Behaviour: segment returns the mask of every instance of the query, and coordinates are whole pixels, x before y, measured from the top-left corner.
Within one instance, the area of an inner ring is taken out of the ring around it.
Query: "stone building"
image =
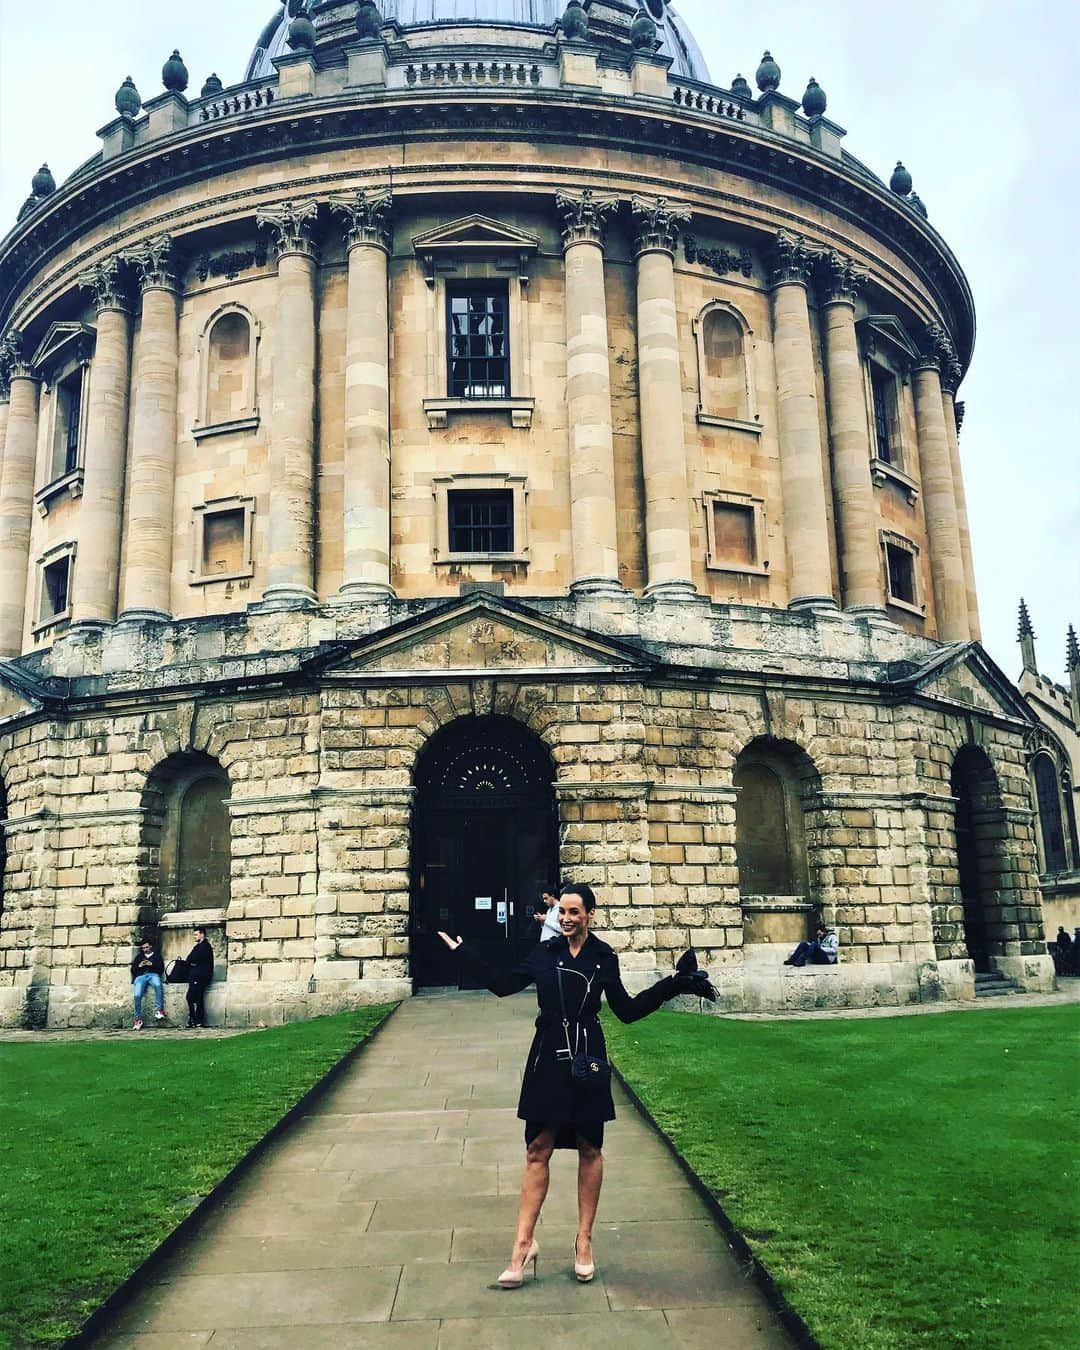
[[[122,1017],[132,936],[156,927],[171,955],[202,918],[221,959],[210,1017],[244,1025],[398,996],[452,978],[433,933],[446,926],[505,955],[535,940],[535,894],[557,874],[593,883],[630,983],[648,980],[693,942],[730,1008],[970,998],[977,966],[1041,989],[1053,979],[1043,940],[1025,748],[1032,712],[981,648],[954,399],[973,346],[974,312],[965,277],[899,164],[887,184],[848,153],[816,80],[790,99],[773,58],[721,87],[668,0],[333,0],[288,4],[265,28],[240,85],[209,76],[196,96],[177,52],[147,100],[125,79],[98,153],[58,188],[46,168],[0,251],[0,774],[4,845],[0,1018],[61,1026]],[[840,966],[794,973],[780,959],[819,912],[840,931]]]
[[[1073,626],[1069,626],[1066,643],[1067,688],[1038,670],[1035,648],[1035,632],[1024,600],[1020,602],[1018,635],[1022,654],[1022,671],[1017,684],[1037,724],[1029,740],[1028,766],[1037,821],[1039,880],[1046,940],[1053,941],[1060,925],[1071,935],[1080,925],[1080,840],[1076,823],[1080,804],[1080,649]]]

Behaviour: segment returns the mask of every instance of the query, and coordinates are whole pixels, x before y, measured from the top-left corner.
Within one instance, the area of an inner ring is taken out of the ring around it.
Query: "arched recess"
[[[220,762],[208,755],[193,751],[173,754],[150,773],[143,795],[142,843],[144,848],[143,909],[141,920],[144,927],[159,925],[182,930],[190,928],[190,913],[197,911],[208,924],[223,923],[230,893],[231,865],[231,830],[228,806],[231,790],[229,778]]]
[[[1041,871],[1044,875],[1053,875],[1068,870],[1068,860],[1061,794],[1061,779],[1057,763],[1050,753],[1044,750],[1037,753],[1030,762],[1030,770],[1034,787],[1038,821]]]
[[[200,340],[200,397],[199,414],[195,429],[196,437],[219,431],[247,429],[257,422],[257,355],[260,332],[258,321],[241,305],[231,303],[215,311],[206,324]]]
[[[763,736],[753,741],[739,754],[732,777],[736,792],[736,854],[745,943],[790,943],[807,936],[814,906],[807,838],[807,816],[821,783],[815,767],[804,751],[791,742]]]
[[[466,716],[451,722],[431,737],[418,756],[414,774],[415,800],[412,833],[412,881],[410,923],[411,974],[416,987],[458,983],[459,967],[436,936],[439,929],[462,935],[500,963],[520,954],[537,940],[539,926],[531,916],[541,888],[557,877],[558,849],[553,762],[542,741],[517,721],[501,716]]]
[[[1003,911],[1009,892],[1003,843],[1007,832],[1000,789],[994,769],[984,750],[967,744],[959,749],[951,770],[950,787],[955,803],[954,864],[956,868],[965,946],[977,972],[991,971],[993,958],[1005,954],[1005,942],[1019,936],[1015,921],[1006,922]]]
[[[746,319],[736,307],[725,301],[714,300],[704,306],[693,321],[698,360],[699,390],[698,420],[707,423],[756,427],[758,417],[752,362],[752,331]]]
[[[2,778],[0,778],[0,923],[2,923],[5,908],[7,880],[7,832],[8,808],[6,790]]]

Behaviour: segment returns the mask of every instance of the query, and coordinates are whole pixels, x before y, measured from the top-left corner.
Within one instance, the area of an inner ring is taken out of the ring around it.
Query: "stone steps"
[[[1006,977],[997,972],[980,972],[975,975],[975,998],[998,997],[1014,994],[1020,991],[1016,981]]]

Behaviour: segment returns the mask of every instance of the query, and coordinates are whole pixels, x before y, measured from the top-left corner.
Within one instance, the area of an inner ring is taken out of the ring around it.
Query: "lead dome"
[[[375,0],[385,22],[396,22],[402,30],[445,26],[460,30],[462,26],[517,27],[552,31],[566,7],[566,0]],[[694,37],[669,0],[645,0],[641,7],[657,25],[660,55],[673,59],[672,74],[706,82],[711,79],[706,62]],[[272,59],[287,53],[290,17],[288,4],[265,24],[247,65],[245,80],[259,79],[273,74]],[[355,10],[353,3],[334,6],[320,5],[319,10]],[[455,34],[454,41],[477,41],[475,34]],[[318,32],[320,15],[314,15]],[[335,16],[330,12],[326,17],[330,22]]]

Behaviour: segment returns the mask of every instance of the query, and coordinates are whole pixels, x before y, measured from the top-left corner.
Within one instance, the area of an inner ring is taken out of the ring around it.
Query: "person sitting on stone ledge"
[[[783,964],[788,966],[801,967],[808,963],[819,965],[837,965],[839,944],[837,934],[822,924],[818,924],[815,930],[815,938],[811,941],[800,942],[790,957],[785,960]]]
[[[132,1029],[141,1030],[143,1026],[142,1011],[142,999],[147,988],[151,988],[154,992],[156,1004],[154,1016],[158,1022],[165,1019],[163,986],[162,979],[164,972],[163,958],[150,940],[144,940],[131,963],[131,975],[133,983],[134,1020]]]

